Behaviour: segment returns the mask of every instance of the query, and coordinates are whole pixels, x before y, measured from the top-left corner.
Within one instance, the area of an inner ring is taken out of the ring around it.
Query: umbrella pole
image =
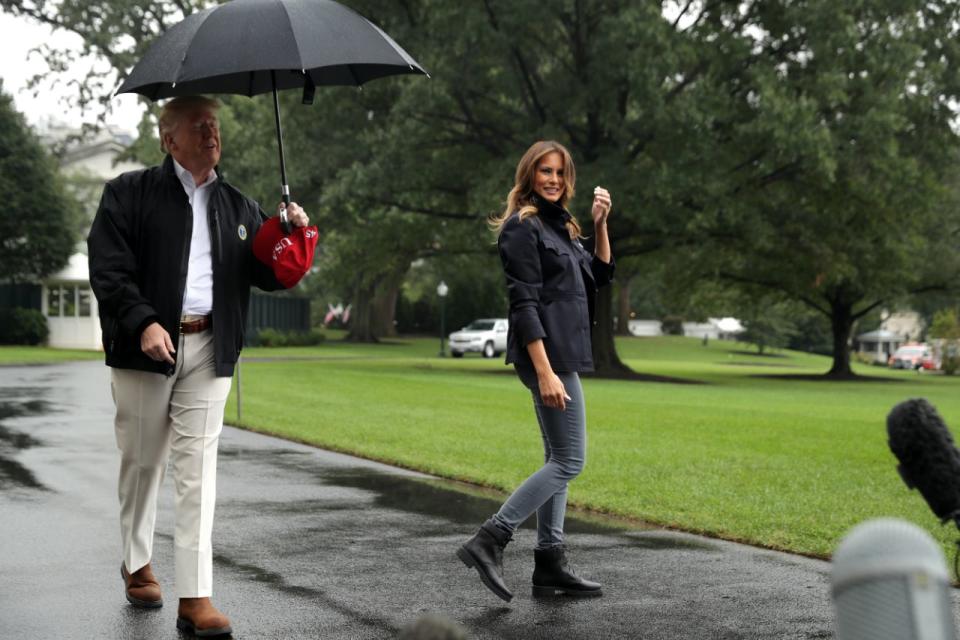
[[[271,78],[273,89],[273,97],[279,154],[280,167],[282,184],[282,200],[284,205],[281,211],[281,222],[285,233],[289,234],[291,230],[287,217],[286,209],[289,205],[291,201],[285,166],[285,160],[283,148],[282,133],[278,94],[276,85],[275,72],[271,70]]]

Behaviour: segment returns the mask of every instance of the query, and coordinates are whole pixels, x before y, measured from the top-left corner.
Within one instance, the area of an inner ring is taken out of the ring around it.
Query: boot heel
[[[457,557],[469,568],[475,568],[475,562],[471,555],[461,546],[456,553]]]
[[[534,585],[532,588],[532,597],[555,597],[564,595],[565,591],[559,588],[538,586]]]

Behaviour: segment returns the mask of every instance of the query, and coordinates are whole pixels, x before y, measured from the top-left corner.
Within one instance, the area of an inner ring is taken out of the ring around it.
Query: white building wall
[[[919,314],[914,311],[892,313],[883,320],[880,328],[884,330],[890,331],[904,337],[909,341],[915,342],[919,340],[924,328],[924,324]]]
[[[661,322],[658,320],[628,320],[628,330],[631,335],[641,337],[654,337],[662,335]]]
[[[55,348],[102,349],[101,335],[97,301],[90,288],[89,282],[87,257],[78,253],[72,256],[64,269],[50,277],[43,283],[42,292],[41,310],[46,319],[49,330],[48,345]]]

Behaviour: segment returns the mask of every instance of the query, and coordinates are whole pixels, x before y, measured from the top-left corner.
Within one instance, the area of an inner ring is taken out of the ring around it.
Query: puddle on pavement
[[[629,540],[630,546],[652,550],[685,550],[718,551],[718,546],[706,542],[701,542],[694,539],[682,537],[678,535],[660,533],[654,534],[646,534],[642,533],[631,533],[626,536]]]
[[[399,629],[387,618],[375,615],[359,607],[355,607],[322,589],[291,584],[281,574],[250,563],[241,562],[221,553],[214,553],[214,563],[220,567],[238,572],[246,578],[262,583],[288,596],[306,599],[314,606],[320,606],[338,613],[376,632],[381,635],[385,633],[391,636],[397,633]],[[157,532],[157,536],[173,542],[173,536]]]
[[[479,525],[499,509],[504,499],[503,493],[445,479],[423,478],[387,473],[366,467],[341,467],[321,466],[309,452],[286,449],[256,450],[230,447],[221,449],[220,455],[226,458],[247,458],[308,474],[325,484],[361,490],[375,494],[373,502],[377,507],[405,511],[462,525]],[[597,514],[583,513],[571,508],[566,519],[566,530],[571,533],[584,534],[611,534],[642,528],[642,524],[627,522]],[[305,508],[303,502],[293,501],[273,507],[278,511],[298,512]],[[421,531],[427,535],[444,535],[449,533],[449,528],[445,526],[434,531]],[[535,529],[535,517],[531,517],[522,527]],[[325,509],[330,507],[314,503],[313,508]]]
[[[0,400],[0,421],[10,418],[17,417],[35,415],[41,415],[53,411],[46,400],[34,399],[25,401],[7,400]]]
[[[428,479],[382,473],[366,468],[351,468],[315,469],[316,473],[324,483],[367,491],[375,494],[374,505],[383,508],[396,509],[454,522],[463,525],[479,525],[498,510],[503,500],[502,495],[488,496],[464,486],[453,488],[451,481]],[[625,529],[624,525],[613,523],[608,524],[582,518],[577,514],[569,514],[566,523],[566,530],[571,533],[590,534],[603,534],[614,533]],[[524,528],[535,528],[535,517],[523,524]],[[440,534],[449,533],[449,529],[445,527],[435,533]],[[431,534],[429,529],[423,533]]]
[[[20,417],[46,414],[52,411],[50,403],[35,396],[47,394],[47,389],[42,387],[5,387],[0,390],[0,491],[13,488],[24,488],[38,490],[47,489],[30,470],[14,458],[19,452],[30,448],[42,445],[42,441],[25,432],[11,428],[2,421]]]
[[[444,521],[440,526],[426,526],[420,533],[429,536],[450,534],[448,523],[478,526],[498,510],[505,497],[501,492],[447,479],[415,477],[380,471],[369,467],[331,466],[318,461],[309,451],[290,449],[263,449],[231,447],[221,449],[220,455],[229,458],[245,458],[310,475],[324,484],[366,491],[374,495],[373,504],[380,508],[405,511]],[[570,534],[618,535],[618,544],[627,547],[655,550],[686,550],[715,552],[718,548],[710,543],[663,533],[658,527],[615,517],[569,509],[565,529]],[[268,509],[273,513],[300,513],[313,510],[325,511],[355,508],[348,505],[333,505],[322,500],[293,501],[259,505],[257,509]],[[536,518],[532,515],[521,528],[535,530]]]

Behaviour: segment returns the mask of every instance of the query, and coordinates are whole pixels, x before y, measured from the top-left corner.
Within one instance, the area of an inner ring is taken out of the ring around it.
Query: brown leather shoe
[[[207,596],[201,598],[180,598],[178,610],[177,628],[186,633],[199,637],[211,637],[228,635],[233,632],[228,618],[214,607]]]
[[[149,563],[132,574],[128,573],[125,564],[121,563],[121,575],[124,581],[126,598],[132,605],[142,608],[159,608],[163,605],[160,586],[153,573]]]

